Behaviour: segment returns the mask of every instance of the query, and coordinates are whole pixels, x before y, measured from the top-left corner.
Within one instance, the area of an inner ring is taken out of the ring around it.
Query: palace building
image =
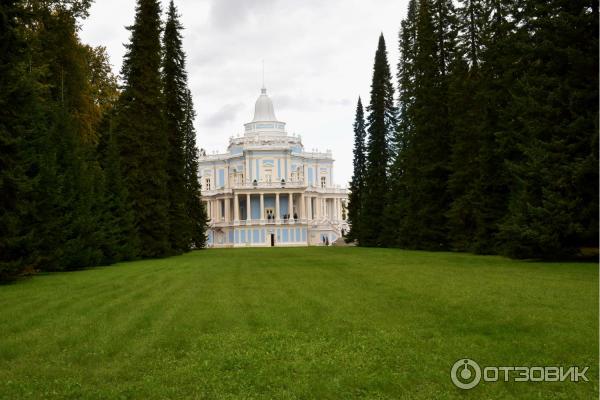
[[[347,201],[347,190],[333,184],[333,160],[331,152],[305,152],[300,135],[287,135],[285,122],[277,120],[272,102],[264,87],[256,102],[253,120],[244,125],[244,134],[230,139],[226,154],[200,155],[200,169],[203,200],[209,217],[208,242],[209,247],[282,246],[298,246],[330,244],[337,240],[348,228],[345,219],[345,208]]]

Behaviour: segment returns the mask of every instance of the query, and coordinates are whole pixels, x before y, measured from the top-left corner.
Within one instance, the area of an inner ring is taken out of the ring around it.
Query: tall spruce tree
[[[448,189],[452,200],[447,213],[449,242],[450,246],[454,249],[464,251],[477,251],[476,239],[478,228],[481,199],[485,194],[480,191],[480,171],[479,156],[481,144],[480,137],[483,133],[473,127],[478,126],[482,111],[476,97],[479,83],[479,72],[476,62],[470,69],[465,61],[457,63],[453,70],[451,83],[449,89],[449,109],[452,122],[450,168],[450,175],[448,179]]]
[[[513,185],[505,161],[514,159],[516,154],[512,132],[507,128],[511,117],[506,112],[507,106],[512,102],[511,98],[512,86],[520,74],[517,70],[522,51],[515,41],[515,26],[525,21],[517,20],[512,14],[510,10],[518,6],[515,0],[500,2],[483,2],[482,27],[480,31],[481,39],[480,63],[477,69],[478,74],[474,96],[475,110],[478,114],[478,121],[471,130],[476,132],[479,143],[477,165],[479,178],[469,187],[474,191],[471,206],[475,211],[471,213],[475,217],[474,232],[470,250],[480,253],[494,253],[498,251],[498,236],[500,222],[506,215],[509,194]]]
[[[0,281],[12,279],[29,265],[35,257],[32,241],[32,224],[31,215],[35,213],[35,204],[32,199],[37,174],[32,174],[34,164],[32,146],[34,130],[42,134],[45,128],[43,110],[39,105],[40,89],[36,82],[36,73],[27,64],[28,45],[24,33],[19,24],[27,19],[27,15],[17,1],[10,0],[0,3],[0,71],[0,259]]]
[[[448,80],[450,74],[453,68],[453,65],[457,58],[456,49],[456,43],[458,32],[458,23],[457,14],[452,0],[430,0],[428,7],[430,11],[432,25],[436,42],[437,59],[440,78],[440,95],[446,95]]]
[[[24,5],[35,21],[27,25],[29,48],[29,64],[32,69],[38,68],[45,71],[37,77],[38,84],[46,88],[40,102],[45,109],[45,129],[35,133],[36,165],[39,173],[33,199],[36,203],[33,226],[37,258],[35,263],[38,268],[46,270],[58,270],[73,269],[97,264],[102,257],[98,247],[100,226],[99,212],[101,195],[97,190],[101,186],[102,174],[96,162],[91,138],[95,135],[91,130],[98,116],[97,106],[94,102],[91,89],[87,49],[80,41],[77,34],[77,19],[85,15],[89,4],[79,3],[66,7],[58,1],[28,3]]]
[[[359,96],[358,100],[353,128],[354,134],[354,146],[353,153],[354,157],[353,164],[353,175],[350,184],[350,189],[348,209],[348,221],[350,225],[350,230],[347,234],[346,239],[349,242],[356,240],[360,240],[361,236],[360,231],[360,225],[361,215],[363,208],[363,193],[365,185],[366,168],[365,147],[365,141],[366,135],[363,105]]]
[[[482,215],[481,204],[485,195],[480,184],[481,170],[480,160],[481,138],[485,133],[478,129],[483,112],[478,96],[480,88],[480,79],[479,64],[483,45],[481,40],[483,26],[486,22],[482,2],[478,0],[464,0],[458,9],[459,29],[457,48],[459,55],[453,67],[448,90],[449,116],[452,128],[451,139],[450,175],[448,181],[448,187],[451,198],[450,208],[447,212],[449,243],[453,249],[465,251],[485,251],[477,240]]]
[[[440,65],[446,65],[448,60],[440,61],[440,52],[438,48],[439,38],[434,27],[431,12],[431,3],[427,0],[420,1],[417,21],[416,50],[414,65],[414,100],[409,111],[414,127],[403,158],[403,182],[406,192],[403,202],[403,216],[399,229],[398,240],[400,245],[405,247],[429,249],[440,249],[446,247],[446,221],[445,214],[449,202],[447,190],[449,146],[449,133],[447,105],[444,91],[445,84]]]
[[[501,235],[504,243],[504,251],[511,256],[524,257],[561,258],[575,255],[582,246],[597,246],[598,236],[598,3],[594,1],[549,1],[529,1],[519,11],[528,23],[519,25],[519,45],[524,51],[519,63],[523,73],[513,88],[512,101],[507,111],[511,118],[510,128],[514,135],[519,156],[509,164],[515,185],[511,195],[509,212],[502,225]]]
[[[167,161],[167,172],[168,176],[167,189],[169,204],[168,216],[169,222],[169,239],[172,249],[177,252],[189,250],[189,236],[186,236],[186,223],[185,202],[186,198],[184,174],[184,125],[187,90],[187,74],[185,68],[185,55],[182,48],[181,24],[173,1],[170,0],[163,38],[163,74],[165,105],[165,125],[169,143]]]
[[[104,134],[106,142],[106,149],[103,156],[104,179],[103,210],[102,218],[103,238],[101,249],[103,253],[103,263],[108,264],[119,261],[135,259],[139,252],[139,243],[133,213],[126,188],[123,180],[118,146],[115,135],[112,131],[112,118],[108,117],[108,130]]]
[[[398,124],[394,140],[396,153],[390,171],[390,189],[388,193],[385,209],[385,222],[383,236],[383,240],[386,246],[397,246],[401,235],[400,228],[406,215],[406,202],[408,193],[406,188],[405,173],[408,150],[410,145],[411,137],[414,133],[414,123],[412,114],[414,110],[415,86],[414,68],[416,53],[417,4],[416,0],[411,0],[408,5],[407,16],[401,23],[401,27],[399,35],[399,48],[400,58],[398,64]]]
[[[164,101],[162,92],[160,32],[161,33],[160,8],[158,0],[137,0],[135,22],[129,29],[131,33],[130,43],[126,45],[127,50],[122,68],[123,90],[119,103],[115,131],[119,146],[124,180],[133,209],[141,248],[140,255],[146,257],[158,257],[170,254],[167,184],[168,177],[167,170],[168,140],[166,132],[163,109]]]
[[[398,100],[399,111],[398,120],[398,126],[396,138],[399,153],[403,152],[407,146],[414,128],[413,118],[411,114],[413,110],[415,95],[415,64],[417,48],[417,21],[418,13],[416,0],[410,0],[408,5],[407,16],[401,23],[401,27],[399,35],[399,48],[400,58],[398,64],[398,70],[397,74],[399,95]]]
[[[513,65],[517,65],[519,57],[516,52],[511,32],[515,23],[514,18],[507,18],[513,2],[487,2],[476,0],[464,0],[458,10],[459,20],[459,37],[457,46],[463,58],[454,68],[450,86],[450,112],[452,124],[452,150],[449,181],[448,185],[452,200],[448,213],[449,241],[453,249],[471,251],[479,253],[493,253],[497,251],[496,245],[499,222],[506,212],[509,181],[503,160],[512,158],[511,133],[504,128],[506,121],[505,108],[509,104],[512,81],[518,75],[510,71]],[[503,140],[499,140],[498,132],[503,132]]]
[[[187,222],[185,225],[186,235],[189,239],[189,247],[197,249],[205,248],[206,244],[206,231],[208,223],[208,217],[205,208],[201,199],[201,187],[199,181],[198,149],[196,145],[196,132],[194,126],[195,113],[191,93],[188,88],[186,93],[185,116],[183,123],[184,141],[184,155],[185,209],[187,218]]]
[[[379,38],[377,50],[375,56],[372,82],[370,103],[368,107],[367,128],[368,133],[367,146],[367,161],[363,209],[360,219],[360,235],[359,244],[365,246],[379,246],[383,245],[382,231],[385,224],[384,215],[386,196],[388,189],[388,165],[390,161],[390,144],[396,128],[397,120],[397,111],[394,104],[394,90],[391,80],[391,76],[383,33]]]

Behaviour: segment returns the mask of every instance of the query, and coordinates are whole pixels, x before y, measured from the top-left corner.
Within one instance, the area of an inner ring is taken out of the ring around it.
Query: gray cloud
[[[261,15],[268,14],[276,0],[255,0],[251,1],[229,0],[216,0],[211,2],[210,9],[210,22],[212,27],[222,30],[230,29],[234,27],[242,28],[250,19],[255,18],[259,19]]]
[[[234,104],[226,104],[222,106],[219,110],[213,113],[202,119],[202,125],[209,127],[222,127],[225,123],[233,121],[236,119],[237,115],[244,107],[244,103],[236,103]]]

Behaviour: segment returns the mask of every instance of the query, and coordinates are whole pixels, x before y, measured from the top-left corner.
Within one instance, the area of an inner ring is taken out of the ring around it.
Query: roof
[[[255,108],[254,117],[252,121],[253,122],[277,121],[274,111],[273,103],[269,97],[266,93],[266,88],[263,87],[261,90],[261,94],[256,101]]]

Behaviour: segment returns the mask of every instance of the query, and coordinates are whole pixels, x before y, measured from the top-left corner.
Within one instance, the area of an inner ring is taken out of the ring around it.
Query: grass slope
[[[598,268],[596,264],[516,262],[499,257],[360,248],[212,249],[163,260],[140,261],[76,272],[43,275],[0,288],[0,398],[121,398],[326,399],[371,398],[388,399],[498,398],[559,399],[598,398]],[[587,383],[483,383],[468,392],[453,387],[448,374],[453,362],[467,356],[484,365],[591,365]]]

